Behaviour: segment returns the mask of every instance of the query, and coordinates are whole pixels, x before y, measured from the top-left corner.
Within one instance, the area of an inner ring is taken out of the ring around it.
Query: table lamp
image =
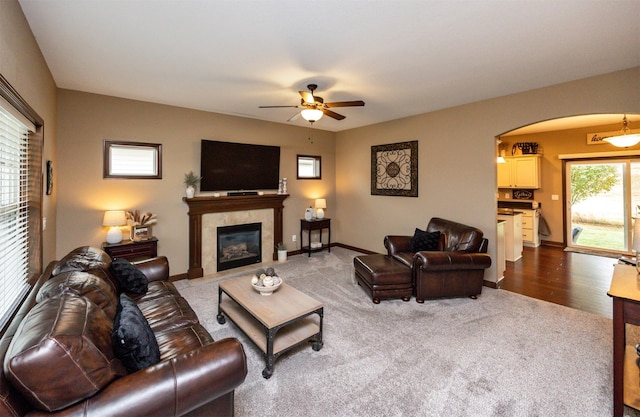
[[[126,225],[125,211],[121,210],[115,210],[111,211],[105,211],[103,222],[103,226],[111,227],[107,233],[106,238],[107,243],[112,244],[121,242],[123,237],[122,232],[119,227]]]
[[[317,213],[316,215],[317,219],[323,219],[324,217],[324,210],[326,207],[326,199],[316,199],[315,201],[315,205]]]

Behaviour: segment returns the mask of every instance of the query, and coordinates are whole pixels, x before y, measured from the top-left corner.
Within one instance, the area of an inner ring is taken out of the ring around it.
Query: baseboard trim
[[[169,281],[172,282],[184,279],[188,279],[188,274],[186,273],[182,273],[184,274],[180,274],[174,275],[169,277]]]
[[[484,286],[495,289],[501,289],[503,285],[504,277],[497,282],[490,281],[486,280],[483,280],[483,286]]]
[[[558,242],[542,240],[541,243],[542,246],[564,248],[565,246],[563,242]]]
[[[378,252],[368,250],[340,243],[332,243],[331,246],[335,246],[339,247],[358,252],[365,254],[378,254]]]

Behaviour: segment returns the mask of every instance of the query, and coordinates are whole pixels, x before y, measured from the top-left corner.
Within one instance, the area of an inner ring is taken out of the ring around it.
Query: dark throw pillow
[[[135,294],[146,294],[148,290],[148,280],[145,274],[125,259],[117,258],[112,261],[110,265],[110,270],[118,282],[122,291]]]
[[[416,228],[414,235],[411,240],[409,245],[409,249],[411,252],[428,251],[433,251],[438,250],[438,246],[440,238],[440,231],[431,232],[427,232]]]
[[[126,368],[131,373],[140,370],[157,363],[160,361],[160,353],[158,344],[154,334],[146,319],[138,307],[132,299],[125,294],[121,294],[113,325],[112,336],[113,350],[116,357],[120,359]]]

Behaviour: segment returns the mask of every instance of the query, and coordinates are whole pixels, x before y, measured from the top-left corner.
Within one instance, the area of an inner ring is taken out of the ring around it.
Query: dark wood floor
[[[604,257],[578,253],[566,252],[561,248],[542,246],[536,248],[525,247],[522,258],[515,262],[507,262],[502,288],[517,293],[611,318],[612,314],[612,299],[607,296],[614,266],[618,261],[614,258]]]

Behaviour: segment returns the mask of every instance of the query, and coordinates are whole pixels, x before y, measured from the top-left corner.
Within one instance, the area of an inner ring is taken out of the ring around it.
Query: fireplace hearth
[[[222,226],[217,228],[217,272],[262,262],[262,223],[251,223],[242,225]]]

